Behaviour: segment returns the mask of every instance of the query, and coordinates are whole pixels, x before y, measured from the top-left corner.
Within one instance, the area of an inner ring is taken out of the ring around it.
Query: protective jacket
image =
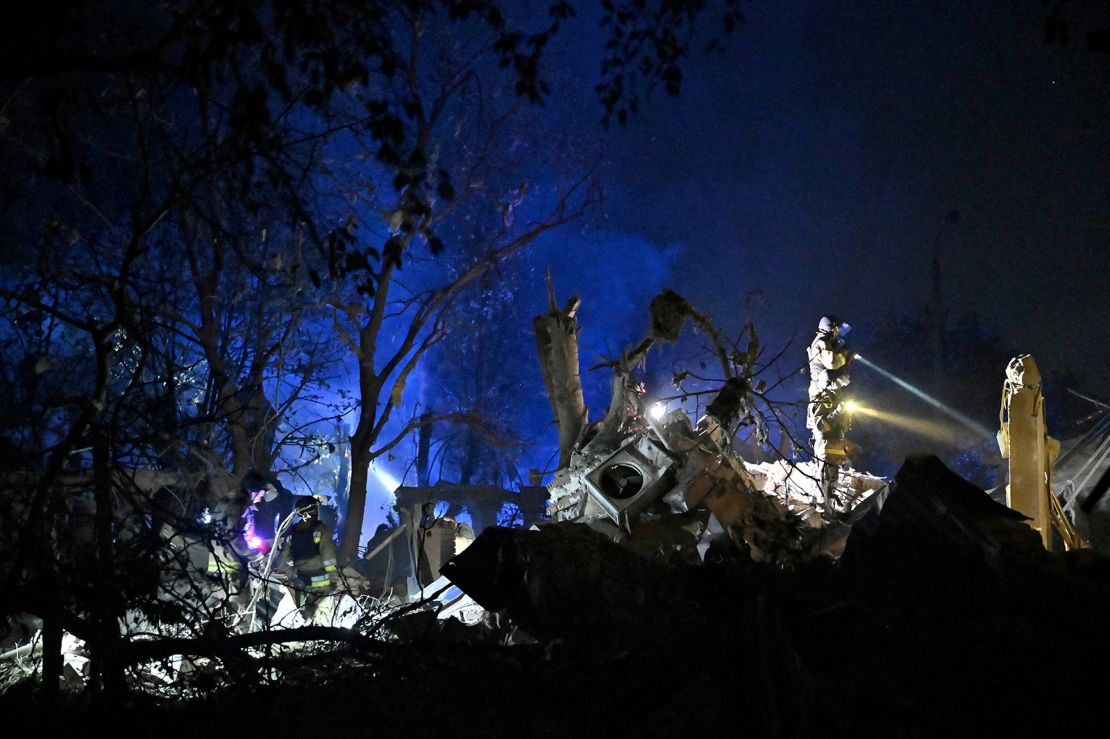
[[[807,427],[812,430],[814,455],[819,464],[821,488],[827,499],[834,494],[839,477],[838,466],[848,461],[848,443],[844,437],[850,426],[850,416],[845,410],[841,390],[849,384],[848,367],[853,356],[836,329],[826,330],[822,326],[807,350],[810,371],[809,398],[807,409]],[[829,323],[834,326],[838,323],[830,318],[822,318],[822,324]]]
[[[280,553],[283,572],[296,579],[304,590],[310,593],[320,593],[329,592],[336,587],[337,556],[331,528],[318,521],[306,522],[302,521],[292,527],[284,539]]]
[[[810,373],[809,398],[813,400],[826,391],[832,389],[838,389],[848,384],[847,366],[851,355],[844,341],[829,333],[818,332],[807,351]]]
[[[819,442],[823,449],[826,440],[842,439],[850,426],[850,417],[844,410],[841,394],[841,389],[849,384],[848,368],[852,356],[843,340],[831,333],[819,331],[807,351],[810,370],[809,399],[806,424],[815,433],[815,447]]]

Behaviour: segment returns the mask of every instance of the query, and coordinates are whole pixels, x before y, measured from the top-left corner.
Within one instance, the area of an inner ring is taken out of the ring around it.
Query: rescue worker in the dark
[[[332,529],[320,521],[319,503],[315,497],[304,496],[297,498],[295,508],[300,520],[291,527],[280,543],[277,569],[287,580],[287,586],[294,601],[306,622],[318,616],[326,619],[328,615],[320,612],[322,602],[332,602],[327,598],[337,587],[337,554]]]
[[[807,408],[807,428],[812,430],[814,455],[818,463],[822,491],[827,500],[834,497],[839,467],[848,461],[848,443],[845,436],[850,427],[850,416],[846,409],[842,391],[849,383],[848,369],[855,355],[849,350],[842,335],[850,328],[838,318],[830,315],[821,318],[817,333],[807,351],[810,372],[809,401]]]
[[[264,554],[268,552],[273,545],[277,525],[289,515],[293,508],[294,495],[282,485],[275,476],[262,474],[254,470],[249,470],[240,482],[246,506],[242,515],[245,541],[251,550]]]

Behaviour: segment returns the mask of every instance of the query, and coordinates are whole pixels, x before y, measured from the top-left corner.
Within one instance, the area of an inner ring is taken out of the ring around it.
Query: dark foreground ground
[[[1089,552],[1049,555],[1019,518],[927,456],[907,460],[889,496],[854,527],[840,564],[817,562],[787,572],[760,566],[725,548],[698,567],[649,561],[611,544],[583,526],[552,526],[538,532],[492,529],[457,560],[453,577],[487,607],[501,610],[538,641],[506,648],[498,630],[448,628],[417,615],[400,629],[406,640],[307,661],[280,685],[232,688],[200,701],[137,701],[107,711],[72,701],[46,710],[31,691],[12,690],[0,699],[6,736],[91,733],[96,725],[123,736],[755,736],[1058,736],[1075,732],[1101,736],[1110,724],[1110,562]]]

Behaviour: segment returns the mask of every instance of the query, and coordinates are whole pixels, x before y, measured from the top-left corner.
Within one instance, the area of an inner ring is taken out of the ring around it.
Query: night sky
[[[607,218],[583,240],[596,256],[589,268],[610,275],[644,266],[646,283],[662,280],[735,330],[744,318],[744,295],[759,290],[764,298],[754,317],[768,341],[808,343],[819,315],[834,311],[860,329],[891,315],[919,313],[930,295],[930,262],[939,243],[943,304],[950,325],[973,314],[1014,350],[1033,353],[1044,371],[1072,370],[1088,392],[1105,397],[1110,338],[1105,290],[1110,260],[1110,57],[1089,52],[1081,34],[1110,14],[1102,7],[1070,10],[1071,42],[1064,47],[1044,43],[1045,8],[1037,1],[964,3],[793,0],[745,4],[746,23],[731,37],[727,54],[692,54],[678,99],[659,91],[625,129],[598,131],[596,108],[573,63],[552,74],[558,94],[580,105],[548,104],[581,130],[579,145],[603,151]],[[583,322],[589,324],[592,276],[579,287],[573,269],[559,287],[584,294]],[[562,39],[573,48],[590,40],[588,20],[579,19],[578,41]],[[612,245],[634,241],[640,257]],[[944,226],[949,211],[958,211],[958,221]]]
[[[542,270],[550,265],[561,299],[574,292],[584,299],[579,316],[587,402],[595,419],[607,404],[607,371],[587,371],[599,357],[612,357],[647,332],[647,304],[662,288],[676,289],[735,336],[743,327],[751,294],[755,325],[770,353],[787,347],[771,378],[800,368],[820,315],[834,312],[855,326],[854,349],[867,355],[880,326],[898,317],[923,317],[930,297],[934,249],[941,262],[942,307],[948,329],[975,320],[1003,347],[996,374],[976,383],[961,408],[980,425],[994,429],[1006,358],[1032,352],[1044,374],[1064,376],[1074,390],[1104,398],[1110,359],[1110,314],[1105,297],[1110,252],[1110,56],[1091,53],[1083,40],[1088,29],[1110,22],[1110,8],[1071,8],[1071,43],[1045,43],[1046,10],[1038,1],[963,3],[792,0],[745,4],[745,19],[722,54],[691,53],[678,98],[656,89],[628,126],[603,129],[592,88],[601,39],[592,16],[582,13],[560,36],[546,70],[553,92],[535,120],[548,131],[553,167],[595,160],[606,192],[603,214],[544,239],[506,271],[522,284],[520,299],[503,319],[514,323],[519,350],[532,365],[531,316],[546,310]],[[536,373],[523,372],[510,409],[530,446],[524,465],[550,469],[555,435]],[[692,366],[680,347],[655,350],[646,367],[650,395],[667,395],[671,370]],[[892,475],[907,451],[932,451],[952,463],[961,449],[911,437],[896,451],[863,462],[874,471]],[[910,364],[930,349],[923,334],[883,351]],[[931,410],[909,394],[895,394],[893,412],[913,416]],[[776,393],[786,403],[804,398],[806,377],[797,374]],[[865,368],[854,372],[855,390],[864,395],[887,382]],[[420,397],[437,404],[437,377],[425,374]]]
[[[767,0],[742,3],[745,20],[727,40],[723,54],[699,51],[718,30],[702,25],[683,64],[683,84],[677,98],[655,88],[625,126],[601,126],[602,108],[594,89],[608,32],[599,27],[600,3],[577,3],[578,17],[564,24],[545,53],[540,74],[551,86],[540,107],[517,99],[491,56],[481,106],[517,108],[518,137],[491,142],[510,167],[491,173],[490,193],[528,189],[518,222],[537,214],[567,182],[592,171],[604,188],[604,206],[545,237],[494,271],[498,304],[476,292],[466,300],[491,304],[461,323],[411,379],[395,424],[419,407],[448,411],[473,407],[476,394],[528,443],[518,467],[551,471],[556,438],[537,365],[531,318],[547,310],[543,274],[550,266],[560,298],[579,294],[583,370],[644,338],[651,298],[664,288],[675,289],[736,337],[750,314],[769,354],[787,348],[770,378],[799,369],[819,318],[833,312],[854,325],[854,350],[889,357],[896,372],[929,351],[926,335],[904,335],[896,346],[874,346],[893,318],[921,319],[930,300],[933,256],[941,265],[941,307],[950,329],[972,319],[997,336],[989,356],[1000,357],[964,411],[993,429],[1006,357],[1031,352],[1045,374],[1065,376],[1076,391],[1105,399],[1110,363],[1110,315],[1104,295],[1110,263],[1110,54],[1089,50],[1086,33],[1110,25],[1106,3],[1063,3],[1058,10],[1070,27],[1067,45],[1044,34],[1053,10],[1038,0],[1003,0],[940,4],[926,0]],[[476,253],[460,227],[439,256],[423,250],[405,254],[405,289],[435,288]],[[684,346],[652,350],[645,378],[653,397],[676,391],[668,385],[671,371],[690,367],[682,351],[703,342],[695,336]],[[464,367],[458,345],[494,324],[501,328],[493,368]],[[605,411],[609,374],[586,371],[587,401],[595,419]],[[546,27],[548,2],[510,4],[514,24]],[[406,443],[381,463],[392,476],[410,483],[414,451]],[[328,150],[338,169],[365,174],[348,141]],[[805,377],[794,372],[777,397],[787,403],[804,399]],[[360,238],[377,245],[388,234],[377,213],[370,213]],[[482,137],[439,131],[444,148]],[[922,408],[907,394],[891,412],[917,414]],[[884,381],[861,370],[853,380],[863,389]],[[460,29],[449,26],[438,50],[448,50]],[[456,120],[475,121],[467,101]],[[457,384],[479,384],[468,397]]]

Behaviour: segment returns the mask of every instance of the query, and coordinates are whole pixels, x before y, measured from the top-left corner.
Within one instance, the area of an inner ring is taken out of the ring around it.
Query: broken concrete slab
[[[818,463],[812,460],[799,462],[788,460],[778,460],[773,462],[757,463],[745,462],[745,466],[761,491],[778,497],[793,511],[802,514],[812,510],[823,516],[856,509],[870,496],[889,483],[885,478],[845,467],[839,469],[834,492],[835,502],[827,500],[821,488]]]
[[[668,678],[654,690],[683,695],[682,700],[702,710],[721,710],[726,692],[730,711],[745,715],[745,724],[757,733],[776,734],[803,726],[813,687],[782,625],[761,594],[758,585],[741,570],[723,566],[678,564],[640,556],[586,526],[564,522],[532,530],[489,528],[469,548],[446,565],[444,574],[483,607],[506,614],[514,623],[564,655],[558,659],[578,660],[587,655],[597,664],[632,653],[648,657],[656,666],[667,665]],[[706,697],[713,696],[712,706],[705,703]]]
[[[848,532],[843,520],[856,510],[860,516],[870,498],[887,483],[883,478],[842,469],[834,503],[826,501],[806,463],[747,464],[732,452],[727,440],[716,433],[717,425],[709,416],[693,428],[681,410],[670,413],[662,423],[628,435],[616,452],[588,444],[572,452],[569,466],[560,470],[548,487],[552,501],[547,511],[557,521],[572,521],[589,525],[640,552],[655,551],[664,556],[693,552],[711,515],[729,536],[755,559],[789,567],[815,557],[838,557]]]
[[[1011,705],[1016,684],[1042,685],[1053,676],[1092,674],[1110,659],[1110,644],[1100,625],[1110,606],[1110,563],[1089,551],[1057,555],[1045,551],[1021,517],[954,474],[933,456],[910,457],[891,486],[874,494],[870,509],[851,531],[842,564],[813,559],[787,571],[748,560],[736,547],[725,562],[697,566],[641,555],[584,526],[563,523],[528,532],[493,529],[447,567],[454,582],[488,608],[500,611],[570,659],[582,650],[597,657],[623,650],[648,651],[681,666],[685,701],[714,690],[682,656],[684,651],[711,654],[742,672],[729,678],[738,691],[751,691],[751,679],[783,680],[812,699],[805,708],[809,729],[825,735],[904,733],[907,725],[923,736],[934,735],[969,715],[964,726],[982,730],[1052,725],[1022,716]],[[757,643],[768,650],[760,664]],[[760,632],[768,620],[779,629]],[[778,691],[773,700],[788,700]]]
[[[870,575],[879,577],[886,561],[898,568],[897,578],[902,579],[908,566],[920,567],[920,578],[931,579],[928,573],[952,569],[965,573],[975,570],[1001,577],[1004,568],[1017,559],[1045,567],[1053,567],[1055,561],[1040,544],[1037,533],[1024,524],[1025,516],[993,500],[987,494],[953,473],[931,454],[908,457],[887,492],[879,496],[871,511],[854,525],[842,559],[842,566],[847,572],[859,569],[875,570]],[[890,559],[884,556],[885,551],[897,551],[900,556]]]

